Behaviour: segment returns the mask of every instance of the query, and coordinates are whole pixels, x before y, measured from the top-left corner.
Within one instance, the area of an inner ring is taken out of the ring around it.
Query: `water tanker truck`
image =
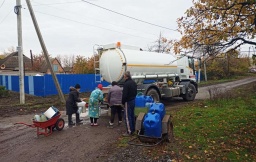
[[[118,42],[119,43],[100,46],[94,49],[97,51],[97,56],[95,60],[95,81],[100,82],[104,80],[110,83],[113,81],[117,81],[121,87],[124,82],[124,78],[123,78],[125,71],[130,71],[132,78],[137,84],[138,92],[141,92],[145,95],[151,96],[155,101],[159,101],[163,98],[180,97],[187,101],[191,101],[195,99],[196,94],[198,91],[198,87],[195,79],[194,68],[194,61],[192,57],[177,55],[144,51],[137,47],[132,46],[122,45]],[[107,93],[108,89],[105,89],[105,93]]]

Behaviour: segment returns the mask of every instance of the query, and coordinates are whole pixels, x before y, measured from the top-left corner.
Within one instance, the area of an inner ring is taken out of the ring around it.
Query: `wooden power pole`
[[[21,2],[20,0],[16,0],[15,12],[17,15],[17,23],[18,41],[18,45],[17,49],[18,53],[19,67],[19,84],[20,100],[20,104],[25,104],[25,100],[24,83],[24,69],[23,56],[23,52],[22,35],[22,27],[21,10]]]
[[[61,89],[57,78],[53,70],[52,65],[50,61],[48,52],[43,39],[41,33],[35,16],[34,13],[33,9],[31,5],[30,0],[26,0],[27,5],[32,19],[33,23],[39,39],[44,55],[49,69],[50,69],[53,79],[59,95],[59,97],[62,103],[65,103],[65,99],[63,93]]]

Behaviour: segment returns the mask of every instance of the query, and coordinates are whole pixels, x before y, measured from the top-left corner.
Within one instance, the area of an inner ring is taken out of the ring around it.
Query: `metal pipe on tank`
[[[132,79],[144,79],[155,78],[159,78],[172,77],[179,76],[176,74],[162,74],[158,75],[140,75],[132,76]]]

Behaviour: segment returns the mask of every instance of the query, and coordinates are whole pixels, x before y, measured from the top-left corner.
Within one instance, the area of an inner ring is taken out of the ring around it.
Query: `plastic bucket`
[[[56,113],[56,111],[51,107],[49,108],[48,109],[45,113],[44,111],[44,115],[49,119],[53,117]]]

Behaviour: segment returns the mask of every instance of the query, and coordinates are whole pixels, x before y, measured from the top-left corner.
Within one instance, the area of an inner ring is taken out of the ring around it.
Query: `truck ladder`
[[[101,83],[101,78],[99,64],[100,55],[97,50],[97,49],[101,47],[98,45],[94,45],[93,49],[94,61],[94,67],[95,79],[95,83],[97,84]]]

